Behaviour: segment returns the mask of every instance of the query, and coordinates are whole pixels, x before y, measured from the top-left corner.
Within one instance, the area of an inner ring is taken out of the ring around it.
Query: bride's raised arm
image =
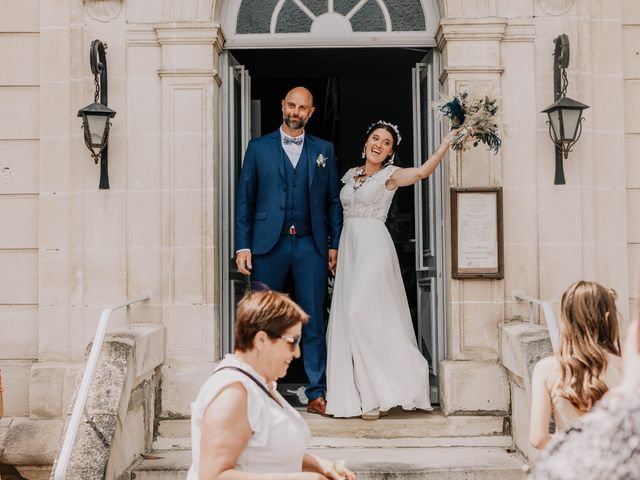
[[[387,181],[386,186],[387,190],[392,190],[398,187],[402,187],[412,185],[426,178],[433,173],[449,148],[455,137],[462,129],[462,128],[452,131],[447,134],[438,148],[420,167],[403,168],[397,169]]]

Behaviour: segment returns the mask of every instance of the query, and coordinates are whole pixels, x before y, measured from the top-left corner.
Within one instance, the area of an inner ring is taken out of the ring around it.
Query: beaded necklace
[[[379,170],[370,175],[366,175],[365,166],[357,167],[354,172],[354,181],[353,190],[356,191],[365,184],[368,179],[379,173],[382,169]]]

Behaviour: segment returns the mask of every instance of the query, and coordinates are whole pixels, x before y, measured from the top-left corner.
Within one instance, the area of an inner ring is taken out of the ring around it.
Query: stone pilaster
[[[166,368],[163,391],[163,410],[179,414],[195,395],[199,386],[210,372],[210,362],[214,360],[214,328],[217,321],[215,302],[217,287],[216,237],[217,231],[214,221],[217,216],[216,180],[217,176],[218,88],[221,81],[217,71],[218,59],[224,40],[218,24],[209,22],[161,24],[155,27],[162,52],[161,85],[162,126],[161,187],[162,220],[161,233],[162,257],[162,320],[167,329],[167,356],[170,365]]]
[[[508,383],[503,370],[498,364],[498,325],[504,318],[504,281],[491,279],[453,280],[449,269],[445,287],[447,291],[447,333],[448,359],[442,363],[441,394],[442,407],[445,412],[498,411],[509,411]],[[470,89],[489,92],[501,99],[500,80],[503,69],[500,44],[505,35],[508,19],[492,17],[488,18],[446,18],[441,21],[437,35],[438,48],[443,53],[443,73],[441,79],[444,86],[443,90],[451,94]],[[502,186],[501,154],[494,155],[483,148],[475,148],[451,158],[447,187]],[[446,220],[447,245],[451,242],[450,216]],[[449,193],[446,187],[446,205],[449,205]]]

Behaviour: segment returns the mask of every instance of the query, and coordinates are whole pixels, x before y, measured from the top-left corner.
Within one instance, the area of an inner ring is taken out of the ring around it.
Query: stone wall
[[[621,0],[622,33],[622,53],[623,91],[627,107],[624,112],[625,149],[622,153],[625,159],[626,173],[626,181],[628,236],[627,235],[629,262],[628,268],[630,283],[629,293],[632,313],[637,311],[640,294],[640,212],[638,208],[640,204],[640,120],[637,114],[637,110],[640,100],[640,2],[632,0]]]
[[[150,291],[153,301],[132,307],[132,322],[158,323],[167,326],[167,351],[173,365],[167,367],[167,411],[188,414],[188,402],[171,402],[178,391],[193,397],[217,355],[215,351],[217,272],[216,189],[217,155],[214,140],[218,127],[216,65],[223,39],[212,19],[216,6],[212,0],[175,0],[160,2],[141,0],[69,0],[61,3],[36,0],[13,2],[3,0],[0,35],[0,108],[4,113],[0,121],[0,218],[8,220],[0,235],[0,361],[5,380],[5,414],[60,419],[73,387],[68,387],[88,341],[93,337],[102,308]],[[89,64],[89,45],[96,37],[107,44],[109,106],[117,112],[110,132],[110,190],[98,190],[99,167],[94,164],[85,146],[77,111],[93,101],[94,86]],[[118,311],[112,319],[116,327],[125,325],[125,315]],[[49,390],[55,402],[41,403],[42,391]]]
[[[164,360],[164,328],[156,325],[136,324],[130,329],[112,332],[105,341],[87,402],[86,409],[89,413],[93,426],[82,420],[67,473],[67,478],[117,478],[139,459],[141,453],[147,453],[151,449],[157,410],[156,405],[161,382],[160,367]],[[33,412],[30,417],[6,417],[0,420],[0,463],[15,466],[24,477],[30,479],[47,478],[61,446],[66,428],[62,417],[70,418],[69,402],[65,401],[64,413],[57,411],[61,402],[55,391],[49,395],[52,410]],[[51,376],[50,384],[56,386],[60,381],[54,367],[42,367],[36,375],[44,377]],[[47,390],[32,387],[32,396],[37,390],[43,398],[33,398],[32,405],[46,405]],[[71,381],[71,393],[76,395],[82,372],[76,369],[75,379]],[[43,382],[32,380],[32,385],[42,386]]]
[[[527,317],[527,305],[511,300],[511,292],[520,288],[533,297],[551,301],[557,314],[562,291],[577,279],[593,279],[617,289],[620,309],[626,315],[630,284],[637,263],[634,236],[640,222],[632,206],[637,187],[634,183],[634,93],[634,16],[638,9],[629,2],[583,2],[574,0],[517,2],[483,0],[465,1],[440,2],[445,15],[438,33],[438,45],[443,53],[443,87],[449,94],[466,89],[470,84],[481,85],[498,96],[502,104],[502,117],[505,127],[503,147],[497,157],[480,148],[451,157],[447,165],[449,187],[502,186],[504,198],[504,280],[456,280],[447,275],[447,323],[448,359],[443,365],[443,401],[446,412],[467,411],[477,408],[479,394],[490,409],[508,411],[504,374],[498,362],[498,324],[507,319]],[[553,102],[553,39],[565,32],[571,41],[571,62],[567,70],[569,83],[567,95],[590,105],[580,140],[564,164],[567,185],[554,185],[554,148],[549,138],[546,117],[539,112]],[[478,371],[495,380],[495,389],[482,389],[472,381]],[[445,246],[450,244],[450,216],[446,214],[447,229]],[[627,54],[623,76],[623,47],[626,43]],[[625,127],[627,132],[627,155],[625,159]]]
[[[623,78],[621,10],[619,1],[580,2],[576,1],[553,2],[538,0],[535,8],[536,48],[536,110],[540,111],[553,102],[552,67],[553,39],[562,33],[568,34],[571,45],[571,60],[567,70],[569,85],[566,95],[592,106],[586,111],[582,136],[564,164],[567,185],[553,186],[553,149],[543,115],[536,116],[537,138],[537,215],[530,220],[537,223],[538,253],[538,292],[528,292],[539,298],[552,301],[557,314],[562,291],[572,282],[581,279],[596,280],[616,289],[619,295],[621,312],[626,312],[629,287],[627,246],[627,203],[625,190],[626,174],[624,146],[624,118],[621,114],[630,103],[624,98]]]
[[[29,415],[29,393],[28,382],[31,362],[38,358],[39,276],[39,169],[41,152],[39,143],[42,96],[41,87],[40,51],[41,31],[39,0],[27,0],[17,5],[7,1],[0,2],[0,31],[5,33],[0,38],[0,113],[0,217],[2,224],[0,230],[0,367],[3,371],[5,382],[4,409],[6,415]]]
[[[529,434],[531,399],[531,376],[535,365],[539,360],[553,354],[547,329],[539,325],[526,322],[510,322],[500,325],[500,346],[501,362],[508,373],[511,402],[511,419],[514,447],[530,460],[537,458],[537,452],[529,443]]]
[[[121,478],[131,465],[140,459],[140,455],[150,452],[152,446],[156,416],[156,403],[161,383],[160,366],[164,360],[164,327],[150,325],[136,325],[133,329],[112,333],[103,346],[100,359],[85,407],[91,421],[81,423],[74,443],[65,478],[72,479],[100,478],[111,479]]]

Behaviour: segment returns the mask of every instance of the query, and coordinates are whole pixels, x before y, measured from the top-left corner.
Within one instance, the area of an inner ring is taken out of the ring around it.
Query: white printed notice
[[[497,235],[498,229],[497,220],[497,195],[495,194],[465,192],[458,195],[458,222],[457,226],[458,232],[458,270],[464,272],[497,272],[499,267],[498,262],[498,240]]]

